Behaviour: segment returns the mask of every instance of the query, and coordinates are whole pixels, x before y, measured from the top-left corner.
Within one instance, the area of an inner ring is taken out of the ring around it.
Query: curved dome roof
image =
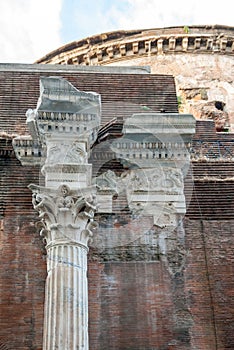
[[[81,65],[103,65],[122,60],[131,59],[135,56],[161,54],[182,53],[203,53],[219,53],[223,54],[234,55],[234,27],[219,25],[208,25],[204,26],[183,26],[160,28],[109,32],[96,35],[77,41],[71,42],[49,53],[35,62],[38,63],[64,64]]]

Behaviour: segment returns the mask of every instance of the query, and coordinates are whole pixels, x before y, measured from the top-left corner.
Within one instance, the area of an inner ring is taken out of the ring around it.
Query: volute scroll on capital
[[[96,209],[96,190],[94,186],[75,190],[71,190],[67,185],[63,184],[57,189],[43,187],[31,184],[29,187],[33,193],[32,200],[34,208],[39,214],[40,222],[42,229],[40,233],[44,238],[48,247],[53,241],[55,243],[60,241],[75,242],[87,246],[93,234],[93,231],[97,228],[97,224],[94,221],[94,216]]]

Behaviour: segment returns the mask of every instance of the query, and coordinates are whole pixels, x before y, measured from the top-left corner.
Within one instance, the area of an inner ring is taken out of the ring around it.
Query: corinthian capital
[[[34,209],[38,211],[42,226],[41,234],[46,238],[47,247],[53,245],[66,242],[79,244],[87,247],[88,243],[92,236],[97,224],[94,221],[94,215],[96,208],[96,204],[95,187],[91,187],[75,190],[71,190],[67,185],[62,185],[57,189],[43,187],[31,184],[29,187],[33,193],[33,198],[32,200]]]

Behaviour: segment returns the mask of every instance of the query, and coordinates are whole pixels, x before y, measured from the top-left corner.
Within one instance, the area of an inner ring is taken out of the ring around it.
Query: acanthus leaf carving
[[[86,245],[93,235],[92,231],[96,229],[97,225],[94,221],[94,216],[96,209],[96,205],[95,186],[76,190],[72,190],[66,185],[62,185],[56,190],[31,184],[29,187],[33,193],[33,197],[32,202],[35,210],[39,212],[40,223],[42,228],[40,234],[45,238],[47,245],[56,240],[57,239],[65,239]]]

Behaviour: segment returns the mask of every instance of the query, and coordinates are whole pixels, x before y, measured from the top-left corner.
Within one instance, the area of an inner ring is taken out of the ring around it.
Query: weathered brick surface
[[[191,343],[192,349],[217,349],[221,350],[234,348],[233,332],[234,328],[233,322],[234,318],[234,286],[233,273],[234,263],[233,254],[234,242],[233,238],[234,228],[234,221],[229,221],[185,220],[186,238],[186,243],[188,252],[187,263],[185,271],[186,290],[188,303],[193,320],[193,325],[191,329]]]
[[[35,180],[38,173],[38,169],[23,168],[15,158],[2,158],[0,161],[2,174],[1,175],[1,191],[4,187],[4,196],[2,197],[1,226],[1,241],[0,245],[1,249],[0,262],[0,298],[1,304],[0,308],[1,312],[0,325],[0,348],[14,350],[38,350],[42,349],[42,324],[43,320],[44,288],[46,273],[45,256],[44,248],[38,233],[35,228],[35,224],[38,219],[32,208],[31,201],[31,193],[27,188],[28,184]]]
[[[94,350],[105,349],[163,349],[170,348],[170,344],[173,345],[175,334],[174,329],[176,326],[173,319],[174,311],[171,292],[171,282],[166,269],[161,262],[114,262],[105,264],[95,263],[91,263],[89,267],[89,294],[90,302],[89,306],[90,318],[90,348]]]

